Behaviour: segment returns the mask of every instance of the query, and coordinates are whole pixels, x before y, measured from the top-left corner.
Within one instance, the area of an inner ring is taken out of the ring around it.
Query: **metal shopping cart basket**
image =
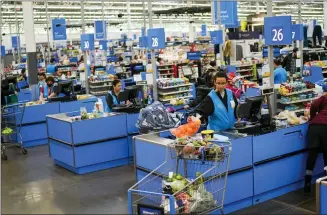
[[[27,154],[27,150],[24,148],[23,143],[22,137],[20,133],[21,129],[22,120],[24,115],[25,105],[24,103],[18,103],[14,104],[2,107],[1,112],[1,157],[3,160],[7,160],[6,150],[8,147],[12,147],[14,146],[20,148],[23,154]]]
[[[214,141],[205,146],[194,146],[177,143],[168,146],[167,149],[166,161],[155,169],[128,190],[128,204],[129,214],[207,214],[211,212],[218,211],[223,215],[223,209],[228,170],[230,155],[232,149],[231,142],[222,142]]]

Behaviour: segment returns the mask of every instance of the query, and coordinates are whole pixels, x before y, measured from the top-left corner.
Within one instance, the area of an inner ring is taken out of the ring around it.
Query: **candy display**
[[[159,79],[157,82],[159,88],[165,88],[178,87],[180,85],[189,84],[189,79],[185,78],[175,78],[171,79]]]

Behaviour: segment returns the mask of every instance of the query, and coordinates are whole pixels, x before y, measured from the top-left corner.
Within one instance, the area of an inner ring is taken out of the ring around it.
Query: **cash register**
[[[118,97],[119,101],[123,102],[130,101],[133,103],[129,105],[125,104],[115,105],[117,106],[112,107],[112,111],[115,112],[134,113],[138,113],[144,106],[143,101],[142,103],[143,94],[143,90],[142,92],[143,86],[139,85],[132,85],[134,86],[129,86],[125,88],[125,90],[119,93]]]
[[[243,120],[239,123],[235,123],[235,129],[240,133],[245,133],[251,135],[258,135],[268,133],[275,130],[275,127],[272,122],[269,112],[266,114],[262,114],[261,112],[263,104],[264,96],[255,96],[257,97],[252,97],[246,98],[245,102],[239,104],[239,107],[237,112],[237,116]]]

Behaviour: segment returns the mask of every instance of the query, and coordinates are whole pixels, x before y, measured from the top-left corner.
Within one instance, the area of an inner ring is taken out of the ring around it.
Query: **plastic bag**
[[[196,116],[192,116],[188,117],[187,122],[187,123],[176,128],[170,130],[171,134],[178,138],[190,137],[197,133],[200,127],[201,123],[200,117],[202,117],[198,115]]]

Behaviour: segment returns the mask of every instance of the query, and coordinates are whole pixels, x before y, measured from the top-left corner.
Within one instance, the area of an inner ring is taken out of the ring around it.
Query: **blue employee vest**
[[[112,91],[109,91],[108,94],[110,94],[110,95],[113,99],[113,104],[116,105],[122,104],[125,102],[121,102],[119,103],[115,95],[114,96]],[[109,106],[108,104],[108,109],[110,113],[112,111]]]
[[[228,110],[227,112],[226,108],[221,100],[217,95],[217,94],[214,89],[208,94],[211,98],[214,104],[214,113],[210,116],[209,117],[209,122],[207,128],[210,130],[218,131],[221,130],[225,130],[229,129],[233,127],[236,121],[234,113],[235,108],[236,107],[232,108],[231,102],[234,102],[233,95],[232,91],[226,89],[227,99]]]
[[[48,87],[46,83],[44,86],[43,98],[44,97],[45,98],[49,98],[47,97],[51,95],[52,92],[53,94],[54,87],[53,85],[50,89],[50,95],[48,92]]]
[[[281,67],[277,67],[274,71],[274,84],[281,84],[287,82],[287,73],[285,69]]]
[[[52,74],[56,72],[56,66],[51,64],[46,67],[46,71],[47,73],[51,73]]]

